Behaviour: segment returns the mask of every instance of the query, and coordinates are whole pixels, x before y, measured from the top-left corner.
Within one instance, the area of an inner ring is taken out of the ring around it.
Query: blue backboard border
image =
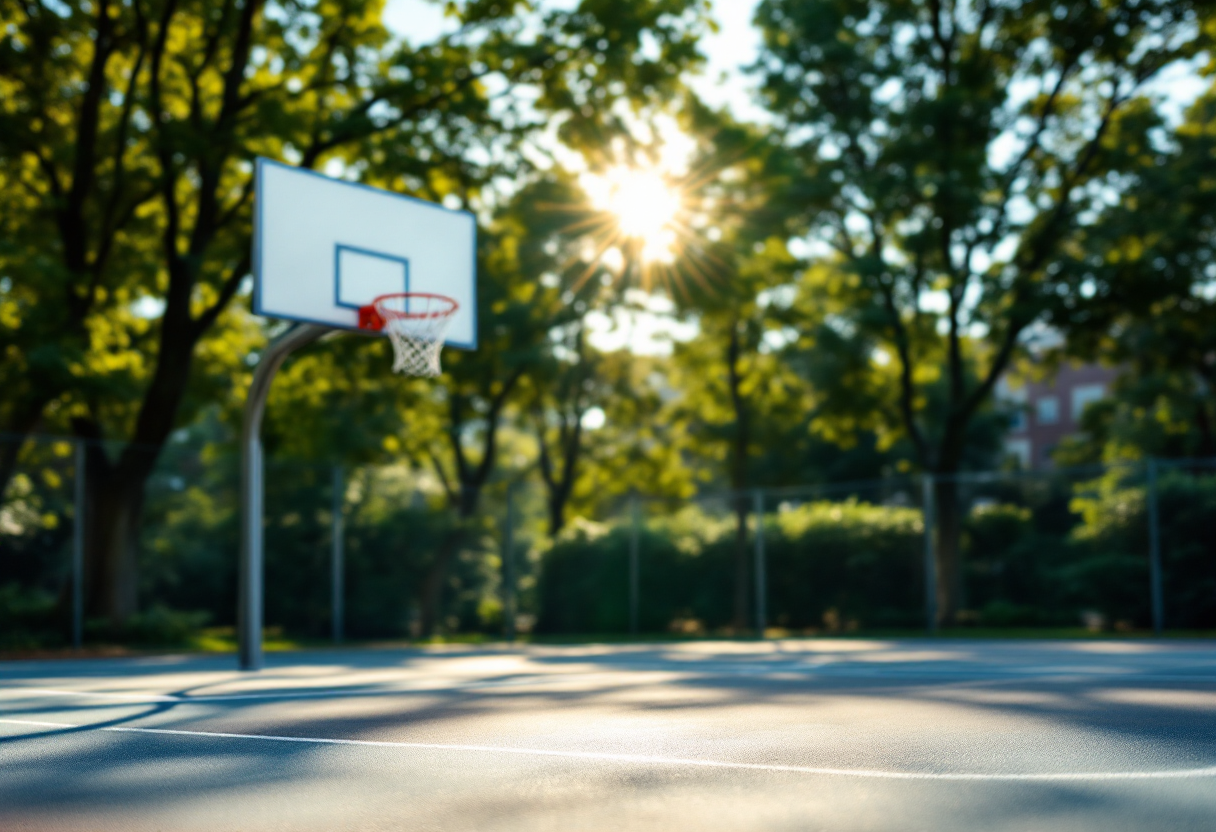
[[[253,222],[253,288],[252,311],[255,315],[291,320],[368,334],[367,330],[360,330],[355,326],[347,327],[324,321],[298,316],[283,316],[265,312],[261,304],[262,252],[261,234],[264,224],[262,220],[262,200],[257,197],[262,193],[264,171],[269,165],[311,175],[333,183],[366,189],[378,194],[409,201],[436,210],[465,215],[470,221],[471,240],[470,253],[473,279],[471,308],[473,339],[469,342],[445,341],[445,346],[466,350],[476,350],[478,345],[478,317],[476,256],[477,224],[475,215],[466,210],[450,209],[429,201],[360,183],[333,178],[315,171],[259,156],[255,160],[255,206]],[[377,252],[372,252],[377,256],[385,256]]]

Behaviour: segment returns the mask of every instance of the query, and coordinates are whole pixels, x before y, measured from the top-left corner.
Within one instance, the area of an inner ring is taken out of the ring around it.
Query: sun
[[[621,235],[639,242],[641,256],[645,261],[670,262],[675,258],[676,223],[683,206],[680,194],[658,171],[619,166],[609,171],[601,178],[597,202],[602,209],[612,214]]]
[[[609,186],[608,209],[616,215],[621,229],[628,237],[650,238],[658,235],[673,222],[680,207],[679,198],[657,173],[626,168],[618,168],[607,175]]]
[[[579,173],[578,179],[581,194],[579,215],[565,230],[582,238],[577,256],[586,266],[572,284],[576,290],[598,274],[606,286],[614,281],[623,286],[633,285],[647,292],[661,284],[681,292],[690,281],[706,287],[715,281],[722,265],[699,233],[697,223],[703,218],[704,201],[697,199],[697,190],[705,180],[675,166],[621,164],[611,168]]]

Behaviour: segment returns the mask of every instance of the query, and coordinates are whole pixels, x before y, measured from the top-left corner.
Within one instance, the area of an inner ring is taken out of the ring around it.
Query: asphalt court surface
[[[653,645],[334,651],[270,654],[266,671],[242,675],[229,656],[0,663],[0,830],[595,830],[599,829],[952,830],[1212,830],[1216,823],[1216,642],[1117,640],[1035,642],[843,639],[681,643]]]

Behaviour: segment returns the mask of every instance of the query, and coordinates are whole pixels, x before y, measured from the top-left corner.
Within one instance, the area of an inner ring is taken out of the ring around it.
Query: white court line
[[[500,746],[320,738],[113,726],[96,728],[84,725],[8,719],[0,719],[0,723],[69,729],[83,728],[96,731],[228,739],[240,739],[309,744],[493,753],[515,755],[563,758],[642,765],[776,772],[890,780],[981,781],[1015,782],[1020,781],[1093,781],[1216,778],[1216,766],[1191,769],[1160,771],[1028,773],[958,773],[908,772],[866,769],[850,769],[736,762],[648,755],[573,751]]]
[[[65,697],[97,697],[135,703],[148,702],[166,702],[178,704],[205,703],[250,700],[275,700],[325,698],[371,697],[426,693],[439,693],[453,691],[545,684],[552,682],[567,682],[574,678],[586,681],[584,674],[555,674],[530,678],[495,681],[479,681],[441,686],[421,687],[408,687],[374,690],[348,690],[334,688],[317,691],[287,691],[239,694],[222,694],[191,696],[182,696],[167,694],[104,692],[83,690],[30,688],[17,686],[9,688],[6,692],[11,693],[17,691],[24,693]],[[606,673],[587,674],[588,676],[615,675]],[[644,684],[651,684],[654,680],[646,680]]]
[[[149,694],[140,692],[127,693],[115,692],[81,691],[17,687],[9,688],[9,692],[18,691],[42,695],[59,696],[87,696],[128,701],[180,702],[185,700],[181,697],[170,695]]]

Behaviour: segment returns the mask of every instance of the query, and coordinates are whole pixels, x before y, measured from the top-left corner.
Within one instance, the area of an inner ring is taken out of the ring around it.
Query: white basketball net
[[[459,306],[453,299],[437,295],[415,293],[402,295],[391,295],[377,299],[373,305],[384,322],[383,331],[387,333],[393,345],[395,357],[392,369],[396,372],[413,376],[435,377],[441,374],[440,356],[446,330]]]

